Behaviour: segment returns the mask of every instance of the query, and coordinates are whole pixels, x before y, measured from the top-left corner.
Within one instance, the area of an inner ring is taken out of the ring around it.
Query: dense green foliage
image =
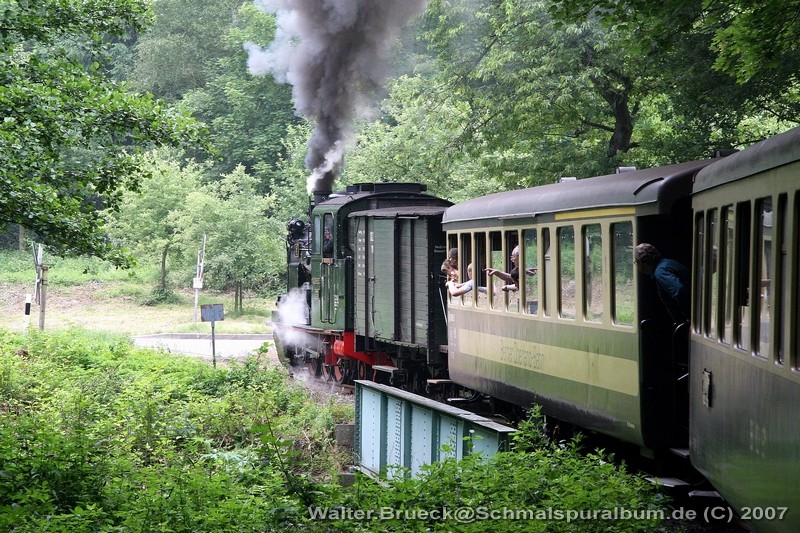
[[[294,115],[289,86],[277,84],[271,77],[254,77],[247,72],[247,55],[242,43],[253,42],[266,46],[276,32],[274,19],[245,0],[222,2],[215,0],[161,0],[153,6],[157,22],[138,39],[134,47],[135,59],[129,78],[136,87],[153,92],[156,96],[180,103],[180,107],[208,125],[212,139],[221,156],[208,177],[231,172],[240,165],[266,183],[273,175],[277,161],[282,156],[284,149],[282,142],[288,126],[299,121]],[[268,192],[268,188],[263,186],[258,189],[261,194]]]
[[[554,447],[535,437],[537,427],[526,427],[511,451],[499,453],[489,460],[478,455],[471,455],[459,461],[451,459],[431,465],[416,479],[397,475],[383,486],[363,481],[354,492],[348,492],[342,506],[367,512],[371,509],[383,509],[388,517],[379,523],[382,530],[410,532],[547,532],[654,531],[662,521],[659,512],[666,509],[666,501],[647,483],[616,466],[600,453],[583,455],[574,444]],[[568,520],[557,512],[568,510],[585,510],[583,517]],[[614,509],[626,510],[637,518],[613,518]],[[360,531],[347,520],[336,524],[345,531]],[[423,511],[432,511],[429,517]]]
[[[107,35],[120,35],[129,28],[141,30],[148,19],[147,3],[140,0],[93,0],[79,3],[60,0],[14,0],[0,5],[0,187],[0,229],[13,222],[32,230],[55,251],[98,255],[118,264],[128,264],[131,258],[124,251],[113,246],[106,237],[99,209],[117,209],[123,188],[136,188],[143,173],[136,155],[156,145],[197,146],[203,128],[187,116],[172,111],[148,95],[137,94],[106,78],[100,68],[104,58],[102,38]],[[73,41],[67,49],[66,39]]]
[[[709,47],[716,55],[714,67],[733,76],[741,82],[770,71],[793,77],[797,83],[797,66],[800,37],[800,19],[792,14],[800,12],[800,3],[796,0],[709,0],[690,2],[682,0],[556,0],[552,12],[568,20],[581,20],[591,14],[605,20],[609,25],[628,24],[632,27],[638,26],[637,33],[646,46],[668,42],[678,34],[699,32],[711,35]]]
[[[333,422],[352,417],[351,409],[336,404],[322,405],[311,402],[303,390],[285,383],[285,371],[267,366],[259,356],[229,369],[213,369],[204,362],[134,348],[127,339],[79,332],[19,335],[0,331],[0,530],[21,532],[72,531],[258,531],[277,528],[284,519],[282,508],[296,506],[299,498],[286,489],[287,479],[298,483],[312,475],[323,481],[335,470],[334,455],[320,452],[330,446]]]
[[[197,254],[206,235],[205,263],[208,276],[204,276],[204,287],[216,289],[228,289],[239,283],[244,290],[259,290],[278,289],[277,273],[282,270],[284,257],[283,223],[268,217],[275,200],[259,195],[256,178],[240,167],[210,183],[204,182],[208,166],[189,162],[182,165],[170,154],[158,152],[149,157],[146,165],[152,176],[142,181],[141,192],[126,192],[120,211],[109,222],[111,235],[116,242],[132,249],[137,256],[149,263],[160,264],[159,290],[163,293],[169,292],[168,273],[173,272],[172,281],[181,286],[190,286],[195,275]]]
[[[713,149],[739,146],[783,130],[799,121],[796,78],[758,78],[739,85],[733,77],[714,70],[708,35],[690,28],[669,34],[669,42],[650,46],[635,24],[617,24],[614,16],[603,19],[593,13],[573,17],[568,24],[551,16],[552,1],[503,0],[499,2],[432,1],[426,12],[423,36],[430,51],[434,53],[441,71],[434,75],[427,94],[435,101],[457,102],[468,107],[460,139],[467,152],[478,155],[487,173],[512,187],[552,181],[559,176],[585,177],[611,172],[619,165],[651,166],[712,156]]]
[[[125,265],[133,258],[161,267],[161,292],[171,283],[188,283],[203,232],[215,243],[207,256],[209,279],[219,287],[272,288],[281,279],[281,229],[289,218],[306,216],[306,143],[315,124],[294,115],[290,86],[247,72],[246,42],[267,48],[277,32],[275,17],[246,0],[85,0],[9,0],[0,5],[0,226],[18,222],[34,231],[27,236],[50,243],[54,251],[94,254]],[[636,0],[589,2],[582,0],[431,0],[424,14],[393,44],[392,73],[381,102],[358,102],[380,111],[375,119],[357,123],[335,188],[364,181],[413,181],[427,184],[430,192],[456,202],[492,191],[548,183],[561,176],[585,177],[612,172],[618,165],[646,167],[708,157],[717,149],[738,148],[800,124],[798,23],[779,14],[796,12],[797,0],[698,2]],[[209,159],[197,147],[206,127],[219,156]],[[219,193],[234,179],[245,186],[222,202]],[[183,147],[189,151],[149,150],[164,145]],[[112,220],[113,240],[106,233],[105,220]],[[143,191],[138,199],[123,190]]]
[[[304,389],[287,383],[284,369],[270,366],[258,355],[228,369],[215,369],[200,361],[134,348],[126,338],[80,332],[14,334],[0,330],[0,530],[18,532],[173,531],[371,531],[378,528],[390,531],[575,531],[646,531],[659,522],[657,515],[595,520],[547,516],[547,509],[611,510],[617,507],[640,512],[662,509],[666,502],[649,486],[597,454],[583,455],[573,446],[546,445],[533,424],[521,431],[512,450],[488,459],[473,455],[460,462],[450,460],[430,466],[416,479],[397,473],[380,483],[359,475],[354,486],[343,489],[333,479],[343,458],[331,449],[332,424],[352,419],[352,406],[311,401]],[[465,507],[488,513],[538,509],[543,515],[514,520],[493,518],[470,521],[430,514]],[[357,513],[374,513],[371,519]]]

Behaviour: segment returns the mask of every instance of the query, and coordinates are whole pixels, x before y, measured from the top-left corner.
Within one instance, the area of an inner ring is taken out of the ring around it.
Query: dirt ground
[[[44,321],[45,329],[57,329],[79,327],[87,329],[135,335],[200,331],[208,329],[207,324],[201,323],[199,315],[195,323],[193,295],[191,291],[185,291],[183,304],[149,306],[139,305],[132,296],[114,295],[113,285],[98,282],[89,282],[76,286],[51,286],[47,288]],[[29,326],[38,327],[40,319],[40,308],[35,304],[31,306],[30,316],[25,316],[25,304],[26,294],[32,293],[33,286],[0,282],[0,328],[19,331]],[[270,330],[264,317],[251,317],[232,318],[229,313],[225,320],[217,323],[217,333],[265,333]]]

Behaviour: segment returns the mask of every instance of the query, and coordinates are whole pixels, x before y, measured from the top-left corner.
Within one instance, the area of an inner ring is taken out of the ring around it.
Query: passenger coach
[[[742,515],[744,519],[757,525],[759,531],[800,531],[800,495],[796,486],[800,477],[800,366],[798,344],[800,265],[798,255],[800,208],[800,128],[763,142],[705,168],[698,174],[694,187],[695,232],[694,303],[691,343],[691,457],[694,464]]]
[[[653,280],[637,274],[633,261],[633,246],[639,242],[651,242],[666,256],[688,264],[692,256],[691,186],[694,175],[712,161],[700,161],[541,186],[526,190],[498,193],[458,204],[446,210],[443,222],[449,246],[459,248],[459,265],[472,264],[478,289],[448,302],[449,374],[453,382],[522,407],[540,403],[545,415],[640,445],[645,454],[669,447],[685,447],[688,432],[687,369],[688,327],[675,328],[657,294]],[[519,245],[520,284],[517,291],[502,291],[503,281],[485,274],[488,267],[511,271],[510,254]]]

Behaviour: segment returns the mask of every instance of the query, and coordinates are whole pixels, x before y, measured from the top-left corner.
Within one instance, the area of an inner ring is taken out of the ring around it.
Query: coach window
[[[723,294],[721,306],[724,310],[724,324],[721,336],[721,340],[727,343],[731,343],[733,336],[734,286],[733,278],[734,266],[734,253],[735,223],[733,206],[729,205],[722,208],[722,228],[723,234],[722,243],[722,247],[713,265],[721,270],[719,277],[724,280],[722,287]]]
[[[524,246],[521,247],[523,252],[522,259],[524,266],[520,273],[521,277],[521,283],[524,288],[524,293],[520,293],[520,298],[524,298],[525,301],[524,312],[533,315],[538,314],[539,295],[537,263],[538,259],[537,233],[535,229],[525,229],[523,233]]]
[[[718,311],[719,271],[718,267],[719,259],[719,225],[717,219],[719,215],[719,211],[717,208],[708,210],[706,223],[708,240],[708,258],[707,263],[709,267],[706,273],[708,290],[707,299],[708,305],[705,316],[705,332],[708,337],[714,339],[718,337],[717,327],[718,323]]]
[[[756,212],[760,216],[755,228],[754,242],[757,247],[754,268],[756,274],[755,278],[758,282],[753,303],[753,311],[758,318],[754,328],[753,335],[758,355],[769,358],[772,330],[770,303],[770,298],[772,291],[774,272],[772,253],[773,231],[773,205],[771,197],[756,199]]]
[[[558,264],[559,278],[559,300],[558,304],[559,314],[562,318],[575,318],[576,312],[576,290],[575,267],[575,239],[574,228],[571,226],[564,226],[557,229],[559,245]]]
[[[481,231],[475,234],[475,251],[473,263],[474,290],[471,292],[476,293],[477,303],[478,307],[487,308],[487,301],[488,297],[486,288],[487,284],[487,275],[485,271],[488,265],[487,252],[487,235]]]
[[[552,284],[551,278],[553,269],[551,261],[551,249],[550,228],[543,228],[541,236],[542,239],[541,252],[543,256],[542,264],[543,270],[540,277],[540,292],[543,314],[545,316],[550,316],[551,312],[550,303],[549,288]]]
[[[468,269],[472,268],[474,273],[472,246],[472,234],[468,233],[464,233],[460,235],[459,255],[458,264],[459,262],[459,275],[461,284],[469,279],[468,274]],[[461,296],[462,304],[467,305],[472,305],[474,291],[470,291]]]
[[[737,346],[748,352],[751,348],[751,308],[752,293],[751,286],[751,262],[750,258],[751,242],[751,205],[748,201],[737,205],[736,212],[735,242],[736,246],[735,252],[734,299],[734,336]]]
[[[522,261],[524,260],[524,250],[518,247],[519,239],[519,234],[517,230],[505,232],[505,258],[506,266],[504,271],[510,273],[516,267],[512,258],[515,248],[517,253],[516,261],[516,265],[519,266],[517,282],[508,288],[505,292],[501,292],[505,297],[506,309],[510,312],[519,312],[519,300],[522,295],[522,291],[520,289],[522,281],[521,272]]]
[[[612,246],[612,263],[611,267],[613,288],[613,319],[616,324],[629,326],[634,323],[634,311],[635,307],[634,290],[633,233],[631,221],[611,224]]]
[[[800,192],[796,192],[793,201],[792,217],[791,221],[787,220],[787,232],[786,243],[792,243],[796,254],[796,250],[800,249]],[[795,255],[793,272],[794,276],[792,281],[787,287],[787,308],[791,308],[795,317],[800,316],[800,296],[798,287],[800,287],[800,269]],[[793,354],[791,364],[793,369],[800,370],[800,334],[793,323],[790,328],[787,321],[785,329],[787,336],[787,352]],[[789,273],[787,266],[787,280]]]
[[[498,231],[489,232],[489,259],[488,267],[506,272],[510,271],[505,266],[502,234]],[[500,310],[505,308],[505,294],[502,287],[507,283],[500,278],[493,275],[488,278],[488,287],[491,292],[492,303],[491,308]]]
[[[459,256],[459,248],[458,235],[451,233],[447,235],[447,239],[446,258],[450,258],[451,254],[451,250],[455,250],[455,268],[457,274],[465,268]],[[442,275],[446,277],[446,272],[442,270]],[[445,265],[443,260],[443,262],[443,268]]]
[[[705,277],[704,279],[705,265],[705,216],[703,212],[699,212],[696,217],[695,224],[695,243],[694,256],[695,264],[693,276],[694,296],[693,323],[694,331],[698,333],[702,332],[702,313],[704,297]]]
[[[789,329],[787,303],[790,299],[791,284],[789,283],[787,271],[788,267],[788,247],[787,238],[789,227],[787,212],[787,194],[782,194],[778,196],[777,208],[775,212],[773,243],[776,249],[777,257],[775,276],[776,285],[772,288],[774,307],[774,321],[776,325],[775,350],[777,362],[782,365],[786,363],[785,356],[785,348],[786,344],[784,335],[788,335]]]
[[[584,309],[586,321],[601,322],[603,318],[603,252],[601,227],[598,223],[583,227],[583,240],[585,248],[583,252],[584,264]]]

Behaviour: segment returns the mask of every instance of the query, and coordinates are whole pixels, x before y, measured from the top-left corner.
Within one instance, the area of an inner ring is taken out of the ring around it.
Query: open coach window
[[[539,284],[538,267],[537,263],[538,259],[538,248],[537,233],[536,229],[527,229],[523,231],[523,240],[524,244],[521,248],[522,255],[521,260],[522,265],[520,274],[522,279],[521,283],[524,288],[524,293],[519,296],[525,300],[524,312],[533,315],[538,314],[539,298]]]
[[[633,248],[633,233],[631,221],[611,224],[612,243],[613,249],[611,273],[613,273],[612,279],[613,287],[613,318],[615,324],[629,326],[634,324],[634,281]]]

